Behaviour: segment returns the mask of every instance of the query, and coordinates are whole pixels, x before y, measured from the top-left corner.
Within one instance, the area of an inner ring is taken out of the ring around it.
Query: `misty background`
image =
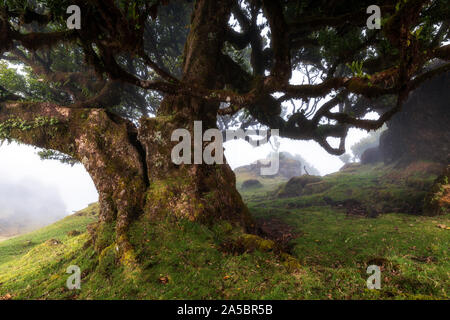
[[[81,165],[69,166],[56,161],[42,161],[37,154],[37,149],[25,145],[9,144],[4,143],[0,147],[0,238],[12,236],[16,234],[31,231],[52,223],[73,212],[86,207],[89,203],[96,202],[98,197],[95,187],[89,175]]]
[[[46,185],[40,181],[33,178],[26,178],[19,181],[13,181],[8,178],[2,177],[0,184],[0,235],[7,237],[20,233],[30,231],[56,221],[64,217],[66,210],[66,206],[56,186],[52,186]]]

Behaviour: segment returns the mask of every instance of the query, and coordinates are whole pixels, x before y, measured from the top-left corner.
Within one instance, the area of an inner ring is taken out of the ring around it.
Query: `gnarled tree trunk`
[[[202,121],[203,131],[216,127],[217,115],[219,104],[205,101],[199,98],[180,95],[172,95],[165,98],[155,119],[142,119],[138,137],[146,151],[148,176],[150,180],[150,187],[147,206],[150,211],[160,212],[161,207],[173,215],[206,222],[216,219],[227,219],[245,225],[251,224],[249,214],[236,189],[234,174],[227,164],[219,165],[194,164],[177,166],[171,162],[171,150],[176,143],[170,141],[172,132],[177,129],[188,129],[193,139],[194,135],[193,129],[194,121]],[[220,61],[224,35],[231,7],[233,1],[224,1],[219,3],[214,1],[197,1],[191,25],[191,30],[185,48],[185,57],[183,71],[183,81],[210,89],[222,88]],[[159,188],[152,188],[152,186],[163,186]]]
[[[156,118],[142,119],[138,137],[145,150],[148,177],[150,182],[150,186],[147,195],[146,210],[153,214],[166,214],[206,223],[210,223],[217,219],[226,219],[240,224],[244,226],[249,226],[251,222],[248,212],[236,188],[235,176],[228,164],[185,164],[177,165],[172,162],[171,157],[172,149],[178,142],[171,142],[172,132],[177,129],[187,129],[191,134],[191,145],[194,146],[194,121],[200,121],[204,118],[196,118],[188,113],[191,107],[190,100],[182,97],[166,97],[161,108],[181,108],[172,115],[160,115]],[[204,130],[213,127],[213,122],[209,119],[210,126],[203,127]],[[204,126],[208,123],[208,119],[202,122]],[[203,143],[203,150],[207,144]]]
[[[192,101],[183,97],[166,97],[161,108],[177,108],[172,116],[162,114],[154,118],[141,119],[139,130],[131,123],[101,109],[72,109],[44,103],[17,103],[3,104],[0,108],[0,136],[43,148],[55,150],[68,154],[82,163],[92,178],[99,193],[100,212],[99,223],[91,228],[95,247],[99,252],[114,244],[121,255],[131,249],[127,237],[128,226],[132,220],[147,212],[150,217],[172,216],[210,224],[219,219],[225,219],[244,227],[250,227],[252,222],[248,211],[236,189],[235,176],[228,164],[174,164],[171,159],[172,148],[179,142],[171,142],[172,131],[181,128],[188,129],[194,138],[193,128],[194,120],[202,120],[202,117],[193,117],[189,112]],[[214,127],[213,120],[209,119],[210,126],[203,128]]]
[[[42,148],[56,150],[71,156],[82,163],[92,178],[99,193],[100,213],[99,222],[90,228],[97,251],[101,252],[112,245],[122,258],[133,256],[128,254],[132,249],[127,236],[128,227],[131,221],[145,213],[150,217],[169,216],[212,224],[216,219],[225,219],[244,227],[252,227],[252,222],[249,213],[236,189],[235,176],[228,164],[187,164],[175,165],[171,159],[171,150],[177,142],[170,141],[174,129],[187,129],[193,138],[194,121],[202,121],[203,131],[216,127],[216,120],[219,104],[180,94],[166,96],[155,118],[142,118],[138,128],[132,123],[102,109],[77,109],[59,106],[48,103],[34,103],[8,102],[0,105],[0,137],[11,139]],[[183,80],[191,84],[213,89],[222,87],[219,67],[224,33],[232,1],[197,1],[191,27],[191,32],[186,45]]]

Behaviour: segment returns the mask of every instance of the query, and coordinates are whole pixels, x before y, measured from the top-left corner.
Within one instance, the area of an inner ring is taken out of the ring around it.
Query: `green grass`
[[[0,265],[0,297],[11,293],[15,299],[136,299],[195,299],[232,298],[241,299],[248,298],[257,299],[288,298],[286,288],[295,288],[295,279],[283,265],[277,262],[274,254],[269,252],[256,252],[239,255],[226,254],[219,250],[221,242],[236,232],[226,223],[218,225],[212,229],[189,221],[150,223],[146,218],[134,225],[131,231],[133,244],[139,245],[140,250],[136,253],[140,264],[139,268],[131,272],[116,262],[114,250],[102,257],[99,264],[94,258],[95,254],[91,248],[82,248],[87,240],[87,233],[74,238],[66,238],[61,232],[47,233],[47,237],[38,235],[44,242],[27,251],[17,255]],[[81,292],[64,289],[68,276],[65,272],[70,265],[79,265],[84,274]],[[55,238],[59,233],[62,244],[53,247],[46,242],[45,238]],[[161,277],[167,277],[168,284],[161,283]],[[86,226],[84,222],[79,221],[78,227]],[[9,240],[2,244],[7,247]]]
[[[62,277],[57,271],[66,266],[68,262],[80,252],[83,241],[87,240],[86,226],[91,223],[97,220],[96,212],[98,205],[93,205],[52,225],[26,235],[20,236],[0,243],[0,296],[17,292],[17,298],[33,298],[37,299],[45,297],[46,292],[43,290],[52,289],[61,290],[61,281],[55,281]],[[67,233],[74,230],[82,232],[82,235],[75,237],[68,236]],[[62,243],[58,245],[53,245],[49,242],[54,239]],[[48,283],[48,286],[42,286],[43,283]],[[25,291],[25,295],[20,293]]]
[[[73,230],[85,231],[87,225],[96,219],[94,206],[44,229],[0,243],[0,297],[11,294],[14,299],[448,299],[450,264],[448,257],[450,230],[437,228],[438,224],[450,225],[450,215],[426,217],[401,213],[387,213],[375,218],[349,216],[341,209],[325,205],[322,200],[324,194],[315,194],[303,197],[283,199],[268,199],[267,195],[274,193],[278,186],[274,180],[260,179],[265,187],[242,192],[253,215],[258,218],[276,218],[292,226],[298,237],[291,242],[291,257],[269,250],[259,250],[237,253],[227,250],[225,244],[234,242],[242,236],[242,231],[233,229],[228,223],[219,223],[212,228],[182,220],[177,222],[166,220],[156,222],[145,216],[133,224],[130,233],[130,240],[134,246],[138,267],[134,268],[118,263],[114,247],[107,248],[98,261],[91,246],[85,246],[88,239],[87,232],[71,238],[66,233]],[[360,190],[373,191],[373,179],[389,176],[393,172],[375,167],[366,167],[354,172],[340,173],[324,178],[337,184],[325,192],[337,199],[341,196],[341,187],[346,186],[360,199],[366,195]],[[67,277],[66,270],[71,265],[78,265],[82,271],[82,290],[69,291],[65,287]],[[366,269],[369,264],[378,264],[382,269],[381,290],[368,290]],[[399,188],[409,188],[404,181],[415,179],[414,185],[420,185],[422,180],[432,179],[429,174],[421,176],[414,172],[383,183],[385,187],[389,182]],[[49,239],[57,239],[60,243],[52,244]]]
[[[389,212],[397,208],[421,206],[422,201],[437,175],[431,172],[433,164],[424,162],[412,165],[404,169],[396,169],[395,166],[386,167],[383,165],[371,166],[367,165],[350,172],[339,172],[328,176],[324,178],[324,182],[329,184],[331,188],[325,191],[324,195],[336,201],[342,201],[351,198],[359,201],[369,207],[374,208],[382,212]]]
[[[329,295],[335,299],[384,298],[406,299],[423,298],[435,298],[448,299],[450,264],[448,257],[448,248],[450,241],[450,231],[438,228],[437,224],[450,224],[450,215],[435,217],[425,217],[394,213],[382,215],[375,219],[349,216],[330,207],[309,207],[309,208],[290,210],[275,208],[253,208],[252,212],[259,217],[275,217],[293,226],[300,236],[294,242],[292,253],[308,271],[318,275],[320,285],[314,289],[318,295],[324,298]],[[365,290],[363,282],[367,277],[365,271],[370,264],[380,265],[382,269],[382,291]]]
[[[94,205],[84,210],[83,210],[76,214],[68,217],[56,223],[31,233],[13,238],[0,243],[0,265],[16,257],[21,256],[28,252],[35,247],[48,240],[54,238],[64,241],[69,238],[67,232],[75,230],[85,232],[87,224],[91,223],[97,220],[95,213],[97,209],[97,205]]]

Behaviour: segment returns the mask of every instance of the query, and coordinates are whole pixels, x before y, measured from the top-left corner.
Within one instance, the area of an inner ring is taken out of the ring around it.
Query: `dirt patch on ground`
[[[289,251],[291,245],[291,241],[299,237],[301,235],[293,229],[294,228],[281,220],[276,218],[261,218],[256,220],[256,222],[260,236],[271,240],[278,244],[284,251]]]

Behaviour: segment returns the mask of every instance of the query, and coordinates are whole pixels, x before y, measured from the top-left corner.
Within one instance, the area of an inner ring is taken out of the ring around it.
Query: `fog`
[[[56,221],[64,217],[66,211],[66,207],[58,190],[55,186],[49,186],[33,178],[23,179],[19,181],[13,181],[6,177],[2,177],[0,181],[0,236],[10,236],[44,226]]]
[[[0,241],[3,236],[26,232],[51,223],[75,211],[85,208],[89,203],[96,202],[98,198],[96,190],[90,177],[81,165],[69,166],[56,161],[43,161],[37,156],[35,148],[14,143],[8,144],[4,143],[0,148]]]

